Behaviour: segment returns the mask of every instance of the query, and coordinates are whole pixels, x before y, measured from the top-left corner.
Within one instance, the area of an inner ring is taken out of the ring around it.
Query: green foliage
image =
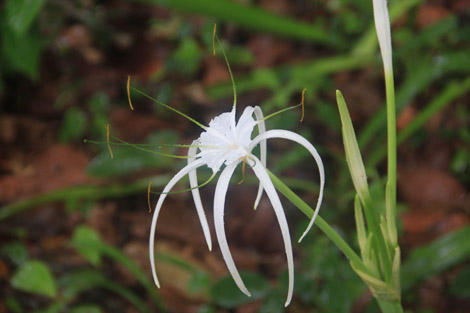
[[[85,226],[78,226],[70,243],[77,248],[79,253],[91,263],[98,267],[101,263],[101,258],[105,256],[113,260],[124,267],[140,281],[154,301],[158,306],[162,307],[160,298],[155,291],[155,287],[148,277],[130,258],[125,255],[118,249],[102,241],[98,233],[92,229]],[[142,307],[141,300],[130,292],[125,288],[106,279],[97,272],[87,272],[91,279],[85,279],[82,283],[79,279],[80,274],[68,278],[79,281],[70,284],[72,289],[68,291],[71,296],[78,292],[81,292],[82,288],[89,288],[88,281],[94,281],[101,286],[109,289],[116,293],[125,295],[125,298],[138,307]]]
[[[57,292],[57,289],[54,277],[47,266],[43,262],[36,260],[28,261],[23,263],[12,277],[11,280],[11,285],[15,288],[23,291],[37,294],[52,298],[56,296]]]
[[[185,37],[181,42],[179,46],[176,51],[172,54],[166,64],[167,70],[171,72],[178,72],[186,76],[192,76],[198,71],[203,54],[196,41],[191,37]]]
[[[89,117],[91,120],[90,126],[89,135],[98,137],[99,138],[103,138],[106,134],[106,130],[104,126],[108,123],[109,110],[110,106],[110,100],[107,94],[103,92],[99,92],[94,94],[93,94],[87,102],[87,106],[90,113],[91,113],[91,117]]]
[[[231,276],[227,276],[221,279],[212,286],[210,291],[211,299],[217,304],[225,308],[234,308],[264,297],[268,292],[270,288],[269,284],[264,277],[258,274],[250,272],[241,273],[241,277],[251,294],[251,297],[248,297],[239,290]]]
[[[83,304],[78,306],[77,306],[70,309],[69,312],[70,313],[101,313],[103,312],[99,306],[88,304]]]
[[[81,293],[88,290],[98,287],[104,288],[118,295],[136,307],[140,312],[145,313],[150,312],[146,304],[136,295],[129,289],[113,281],[106,278],[99,272],[92,270],[80,270],[68,274],[61,278],[60,283],[63,290],[63,295],[66,300],[70,301]]]
[[[22,243],[16,242],[13,242],[2,245],[2,246],[0,250],[0,255],[7,256],[10,260],[13,263],[18,266],[24,263],[28,258],[28,252],[26,248]]]
[[[467,239],[470,238],[470,228],[468,226],[448,234],[427,245],[414,250],[403,263],[401,279],[403,292],[408,290],[421,280],[441,272],[461,262],[470,261],[470,246]]]
[[[354,303],[365,289],[363,282],[359,279],[350,266],[344,259],[338,249],[332,245],[325,237],[319,238],[308,244],[305,251],[307,252],[300,270],[296,276],[296,293],[301,300],[307,304],[313,304],[323,312],[333,313],[350,312]]]
[[[307,40],[327,44],[337,44],[339,41],[335,34],[325,32],[321,25],[315,25],[309,24],[287,17],[274,14],[262,9],[247,5],[240,4],[234,1],[226,0],[200,0],[196,2],[181,0],[137,0],[135,1],[153,4],[161,4],[180,11],[201,14],[219,19],[228,22],[233,22],[252,31],[256,30],[294,38]]]
[[[73,237],[71,241],[72,245],[77,249],[80,254],[92,264],[96,266],[101,265],[102,242],[98,234],[93,230],[87,227],[83,226],[78,226],[75,230]]]
[[[4,9],[0,15],[0,29],[2,41],[1,57],[4,65],[10,70],[19,72],[26,75],[32,79],[36,80],[40,54],[42,47],[42,41],[36,28],[32,27],[45,1],[46,0],[7,0]]]
[[[17,36],[21,36],[25,34],[30,28],[32,24],[39,12],[42,6],[45,2],[45,0],[7,0],[5,4],[5,22],[9,29],[13,31]]]
[[[468,266],[461,270],[457,276],[452,282],[449,288],[449,293],[457,297],[466,299],[470,299],[470,266],[469,268]]]
[[[285,298],[284,300],[286,291],[282,291],[278,289],[270,289],[267,294],[263,297],[263,302],[260,307],[258,311],[258,313],[280,313],[285,312],[285,306],[284,308]],[[287,286],[287,281],[286,284]]]
[[[67,110],[64,116],[61,129],[59,133],[59,137],[60,141],[65,143],[80,138],[83,134],[85,129],[86,123],[86,117],[85,113],[81,110],[77,108],[71,108]]]
[[[5,304],[12,313],[22,313],[24,312],[21,306],[17,300],[15,298],[11,297],[6,297],[5,300]]]

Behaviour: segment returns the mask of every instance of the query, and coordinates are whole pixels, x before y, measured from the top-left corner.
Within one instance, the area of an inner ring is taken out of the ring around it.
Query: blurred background
[[[198,0],[133,0],[4,0],[0,9],[0,312],[63,312],[84,313],[107,312],[245,313],[266,312],[379,312],[370,294],[334,245],[315,227],[301,245],[294,243],[296,269],[294,303],[284,309],[287,284],[286,259],[279,228],[270,204],[265,196],[256,212],[251,208],[258,188],[250,170],[245,183],[237,185],[242,173],[238,170],[227,195],[226,228],[231,251],[253,297],[247,298],[233,284],[217,245],[208,252],[189,191],[169,196],[163,207],[156,234],[157,266],[163,288],[157,290],[151,278],[148,251],[148,237],[151,220],[147,199],[148,183],[157,193],[186,162],[142,151],[131,145],[113,146],[113,160],[106,147],[106,124],[112,136],[156,151],[159,144],[189,144],[202,133],[198,126],[136,93],[132,94],[134,110],[129,107],[126,90],[127,76],[136,88],[206,124],[215,116],[231,109],[233,95],[228,71],[219,46],[217,56],[212,56],[212,34],[214,22],[236,79],[239,112],[246,106],[260,105],[266,115],[300,102],[302,89],[306,88],[305,120],[300,124],[300,111],[292,110],[267,120],[267,127],[298,131],[317,147],[325,163],[327,179],[322,215],[352,246],[357,247],[353,211],[354,192],[345,161],[334,90],[340,89],[345,96],[361,147],[374,197],[383,198],[386,164],[386,154],[383,71],[372,19],[372,1],[332,0]],[[470,94],[470,3],[465,0],[390,0],[398,119],[399,219],[403,269],[402,278],[403,304],[410,313],[470,312]],[[306,150],[279,139],[268,143],[268,168],[313,206],[318,195],[318,172]],[[294,240],[299,237],[309,220],[282,198]],[[214,183],[200,189],[213,236],[212,209]],[[157,151],[185,155],[185,148],[166,148]],[[150,202],[154,206],[159,196],[151,193]],[[211,172],[201,169],[200,176],[209,177]],[[184,180],[179,189],[189,188]]]

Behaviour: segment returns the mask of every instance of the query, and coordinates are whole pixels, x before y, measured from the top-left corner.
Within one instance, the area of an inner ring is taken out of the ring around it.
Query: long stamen
[[[202,148],[219,148],[219,146],[203,145],[199,145],[177,144],[162,144],[157,146],[154,144],[148,143],[150,144],[132,144],[125,142],[110,142],[108,143],[112,146],[127,146],[132,145],[130,146],[148,147],[165,148],[169,147],[178,148],[187,148],[191,147]],[[98,141],[86,139],[84,139],[84,143],[88,143],[100,145],[102,144],[106,144],[109,142],[103,141]],[[117,137],[111,136],[109,137],[114,139],[119,140]],[[150,152],[154,152],[156,151],[148,150],[144,150]]]
[[[115,137],[112,138],[122,143],[120,144],[123,145],[127,145],[139,150],[150,153],[159,155],[164,156],[181,159],[186,159],[189,157],[187,156],[175,155],[156,151],[144,148],[140,145],[129,143],[119,138]]]
[[[151,191],[152,194],[156,194],[160,195],[167,194],[165,195],[172,194],[177,194],[189,191],[203,187],[211,182],[216,175],[218,173],[213,173],[208,180],[199,185],[192,188],[189,188],[181,190],[169,192],[157,192]]]
[[[228,61],[228,58],[222,45],[216,33],[215,32],[215,27],[214,30],[214,36],[217,41],[219,45],[225,60],[229,73],[231,79],[233,92],[234,96],[233,107],[234,109],[236,106],[237,100],[237,96],[235,82],[232,71],[230,65]]]
[[[134,108],[132,104],[130,92],[130,79],[131,79],[130,75],[128,75],[127,86],[127,90],[128,100],[131,110],[134,110]]]
[[[299,103],[299,104],[289,107],[282,109],[276,112],[270,114],[266,116],[261,120],[264,121],[265,121],[270,118],[282,113],[296,108],[303,105],[301,104],[303,103]],[[260,121],[259,119],[258,121]]]
[[[160,105],[182,116],[205,130],[208,128],[208,127],[199,122],[185,114],[174,108],[152,97],[144,92],[137,89],[133,87],[130,87],[132,90],[151,100]]]
[[[106,130],[107,134],[106,132],[107,138],[107,145],[111,158],[112,160],[113,158],[113,154],[110,144],[110,139],[109,141],[110,135],[109,124],[106,124]]]

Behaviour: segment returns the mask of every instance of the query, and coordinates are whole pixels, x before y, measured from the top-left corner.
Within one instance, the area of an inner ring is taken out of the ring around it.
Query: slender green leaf
[[[367,238],[365,224],[362,208],[358,195],[356,194],[354,205],[357,234],[359,246],[362,252],[364,250],[366,246]]]
[[[313,25],[269,12],[252,6],[241,4],[235,1],[225,0],[200,0],[196,1],[186,0],[135,0],[140,2],[165,5],[175,9],[194,14],[201,14],[219,19],[226,22],[233,22],[252,31],[255,30],[272,33],[283,36],[329,44],[337,44],[340,42],[336,35],[326,32],[321,25]]]
[[[405,292],[411,288],[422,279],[441,273],[443,271],[464,261],[470,262],[470,247],[469,243],[470,233],[470,228],[468,226],[446,235],[427,245],[416,249],[408,257],[402,266],[401,279],[401,284],[402,288]]]
[[[368,210],[367,206],[370,201],[370,197],[366,173],[356,138],[354,129],[343,95],[338,89],[336,95],[342,126],[343,139],[346,157],[352,180],[355,188],[360,199],[366,210]]]

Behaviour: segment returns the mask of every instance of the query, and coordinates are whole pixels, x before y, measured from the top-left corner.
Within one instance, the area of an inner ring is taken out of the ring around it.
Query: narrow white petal
[[[248,296],[252,296],[247,289],[241,278],[239,273],[235,265],[230,251],[228,245],[225,232],[224,221],[224,211],[226,194],[230,180],[236,167],[241,162],[237,162],[227,166],[222,172],[217,183],[214,198],[214,222],[217,239],[224,259],[228,269],[236,284],[242,292]]]
[[[391,35],[389,15],[387,7],[387,0],[373,0],[374,17],[377,35],[385,69],[386,73],[392,69],[392,56],[391,39]]]
[[[264,121],[264,117],[261,109],[258,105],[254,109],[254,111],[255,115],[258,122],[258,126],[259,134],[262,134],[266,132],[265,122]],[[260,142],[260,159],[263,166],[266,167],[266,162],[267,152],[266,154],[267,149],[267,145],[266,140],[264,140]],[[260,201],[263,193],[263,186],[260,181],[256,199],[254,204],[254,208],[255,210],[258,206]]]
[[[159,198],[156,206],[154,212],[151,227],[149,244],[150,264],[151,262],[152,273],[154,281],[158,288],[161,288],[157,277],[155,268],[154,249],[155,230],[158,217],[160,211],[163,203],[168,193],[178,181],[186,175],[191,171],[205,164],[202,160],[197,160],[187,165],[182,169],[168,182]]]
[[[230,113],[231,120],[230,118],[230,127],[232,134],[233,138],[236,138],[236,107],[235,105]]]
[[[200,196],[199,189],[197,188],[198,184],[196,168],[188,173],[191,190],[193,198],[199,218],[208,247],[209,251],[213,250],[212,249],[212,244],[210,232],[207,220],[205,214]],[[192,146],[188,150],[188,165],[196,161],[196,156],[197,150],[198,140],[192,141]]]
[[[288,292],[287,299],[285,303],[285,307],[289,305],[291,301],[293,293],[294,279],[294,267],[292,247],[290,235],[288,225],[281,202],[274,186],[265,168],[259,159],[253,156],[255,159],[255,163],[252,167],[253,171],[260,181],[264,188],[268,197],[270,200],[277,218],[281,231],[285,247],[287,259],[289,280],[288,285]]]
[[[308,226],[300,238],[299,243],[303,239],[312,227],[319,212],[320,207],[323,199],[323,195],[325,179],[323,163],[321,158],[314,146],[307,140],[303,137],[293,132],[285,130],[270,130],[262,134],[261,134],[254,138],[252,144],[250,145],[249,152],[257,144],[268,139],[273,138],[279,138],[291,140],[300,144],[306,148],[311,154],[315,160],[317,164],[319,170],[320,180],[320,188],[318,200],[313,216]]]

